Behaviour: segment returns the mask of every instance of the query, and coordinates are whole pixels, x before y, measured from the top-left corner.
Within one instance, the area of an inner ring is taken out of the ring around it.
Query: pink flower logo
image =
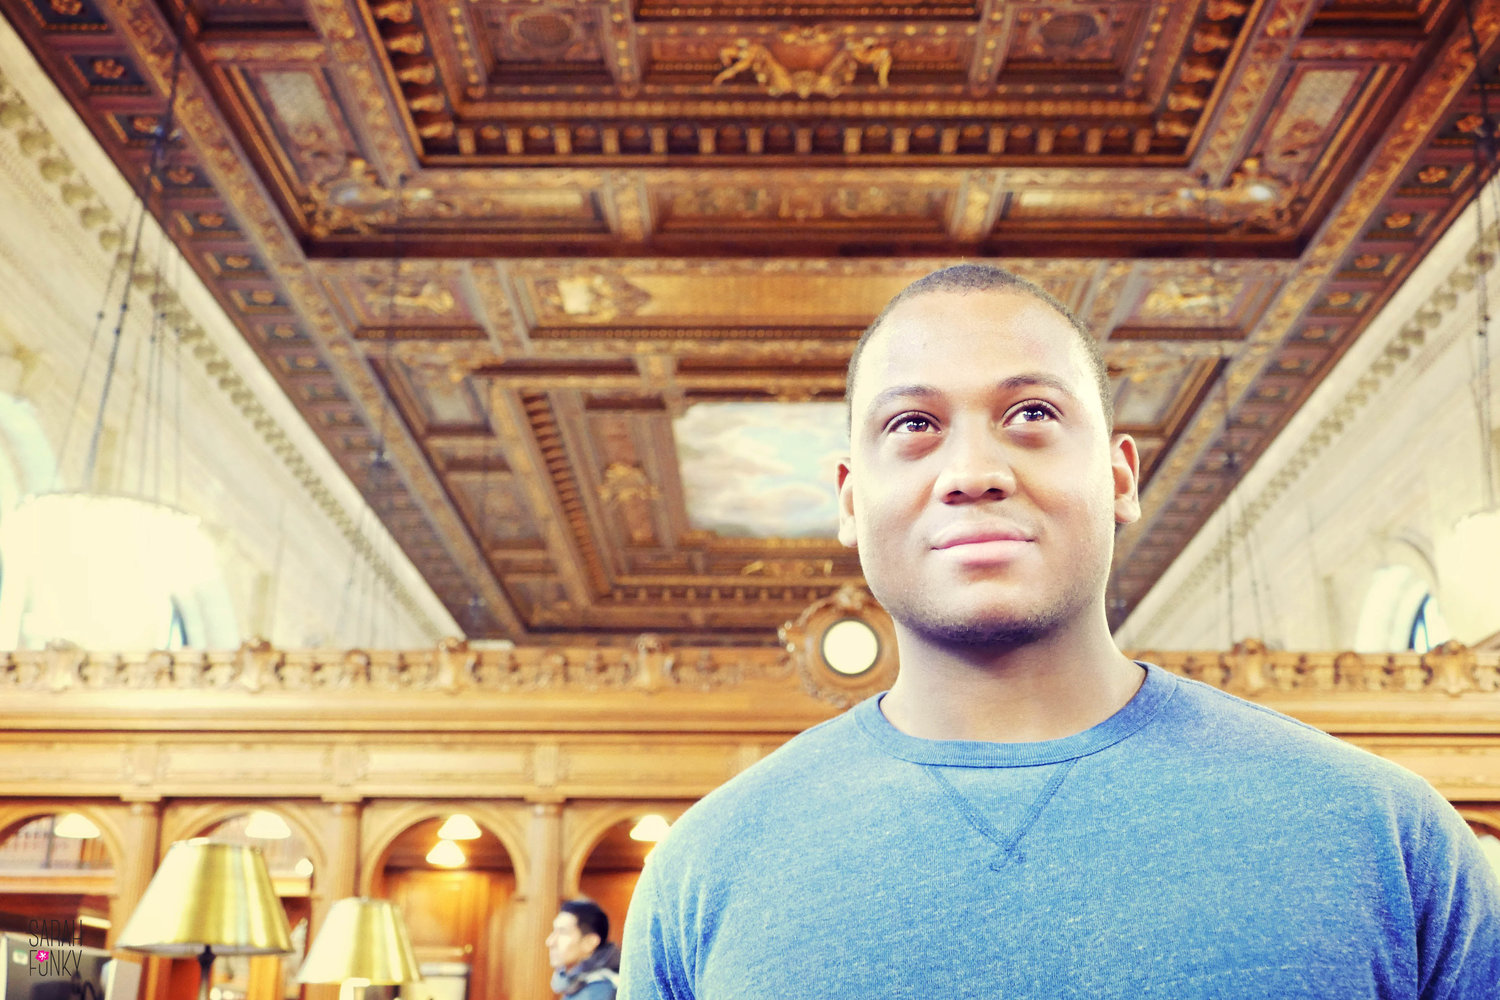
[[[46,962],[50,955],[50,951],[44,949],[36,952],[36,957],[38,962]]]

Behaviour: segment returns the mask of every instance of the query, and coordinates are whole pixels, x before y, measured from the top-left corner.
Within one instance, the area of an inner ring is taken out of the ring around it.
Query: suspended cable
[[[174,127],[176,102],[181,76],[182,48],[180,44],[174,53],[171,71],[171,83],[164,120],[158,123],[140,196],[142,209],[138,216],[124,279],[119,310],[116,318],[111,347],[106,364],[103,387],[85,463],[83,483],[85,489],[92,488],[100,440],[108,401],[116,370],[120,345],[129,307],[131,286],[137,267],[145,224],[151,179],[157,171],[167,140]]]
[[[58,452],[58,459],[54,471],[54,489],[60,489],[62,472],[83,393],[100,334],[104,326],[108,304],[112,297],[116,280],[121,273],[126,260],[124,249],[117,249],[113,259],[103,295],[97,310],[84,362],[80,370]],[[121,238],[130,229],[136,211],[144,212],[144,206],[139,203],[131,203],[125,224],[120,231]],[[124,294],[128,294],[128,285]]]
[[[182,501],[182,479],[183,463],[182,440],[182,408],[183,386],[182,363],[182,323],[183,311],[178,309],[173,346],[174,411],[174,458],[173,462],[174,476],[174,504],[180,506]],[[181,278],[184,255],[178,254],[173,257],[174,287],[179,289],[183,288]]]
[[[386,301],[385,326],[380,365],[371,364],[372,383],[380,396],[380,411],[376,423],[376,432],[364,489],[365,497],[356,524],[354,549],[337,620],[341,631],[347,608],[351,621],[351,632],[356,637],[363,637],[368,645],[373,645],[376,616],[376,571],[374,563],[380,554],[365,533],[364,527],[367,515],[372,514],[383,526],[383,519],[374,506],[390,487],[390,475],[394,472],[386,450],[390,402],[382,383],[391,370],[391,342],[395,332],[400,279],[403,261],[399,232],[406,179],[404,172],[398,179],[393,227],[397,232]],[[361,561],[368,563],[367,572],[361,573]]]
[[[1483,478],[1483,510],[1494,510],[1497,506],[1493,471],[1492,414],[1489,332],[1491,317],[1489,308],[1488,273],[1494,261],[1486,247],[1487,241],[1483,197],[1489,178],[1488,173],[1496,158],[1496,127],[1490,111],[1488,95],[1488,80],[1482,64],[1482,54],[1474,19],[1473,0],[1465,0],[1464,7],[1466,27],[1473,53],[1480,119],[1474,130],[1472,149],[1474,168],[1474,201],[1476,232],[1475,268],[1476,295],[1477,359],[1474,390],[1481,445],[1481,474]]]

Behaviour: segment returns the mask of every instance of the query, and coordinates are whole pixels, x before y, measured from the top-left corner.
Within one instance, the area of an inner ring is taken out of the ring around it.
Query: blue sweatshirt
[[[924,740],[904,735],[886,722],[876,697],[801,735],[691,808],[650,856],[632,903],[625,931],[620,1000],[826,1000],[830,998],[1236,998],[1500,998],[1500,889],[1473,833],[1420,776],[1279,714],[1148,665],[1143,687],[1123,709],[1097,726],[1064,739],[1019,744]]]

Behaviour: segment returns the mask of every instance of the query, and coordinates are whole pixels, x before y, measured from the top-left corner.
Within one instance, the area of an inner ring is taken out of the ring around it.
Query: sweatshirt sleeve
[[[1450,804],[1434,793],[1429,799],[1427,812],[1410,866],[1417,923],[1419,994],[1420,1000],[1491,1000],[1500,995],[1500,881],[1471,830]]]
[[[618,1000],[697,1000],[688,985],[687,961],[684,955],[681,915],[662,903],[664,895],[660,883],[660,867],[652,857],[648,859],[631,901],[624,929]]]

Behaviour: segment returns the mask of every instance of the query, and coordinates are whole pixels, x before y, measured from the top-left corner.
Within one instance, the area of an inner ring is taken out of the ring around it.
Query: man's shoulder
[[[857,707],[802,731],[706,796],[693,808],[706,814],[730,810],[731,804],[750,798],[781,795],[790,790],[788,786],[818,780],[818,775],[827,768],[842,767],[863,749],[873,750],[858,739]]]
[[[1233,760],[1276,781],[1322,782],[1330,791],[1343,790],[1364,792],[1395,805],[1427,805],[1437,794],[1423,778],[1402,766],[1279,711],[1194,680],[1178,677],[1173,717],[1192,732],[1177,735],[1194,741],[1183,749],[1209,767],[1213,761]]]
[[[773,822],[772,815],[780,809],[800,809],[807,803],[803,793],[811,786],[823,784],[833,772],[848,774],[851,763],[866,747],[859,737],[853,709],[803,731],[698,801],[673,825],[671,835],[653,852],[667,857],[677,852],[674,845],[743,833],[746,825]]]

